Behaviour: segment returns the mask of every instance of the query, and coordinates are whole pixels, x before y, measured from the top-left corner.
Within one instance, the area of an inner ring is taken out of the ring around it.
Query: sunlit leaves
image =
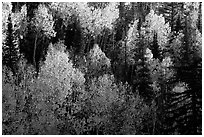
[[[46,59],[45,63],[42,67],[40,76],[42,81],[46,83],[51,88],[52,92],[54,91],[58,95],[60,95],[57,98],[62,101],[67,95],[71,95],[72,93],[72,85],[73,87],[75,83],[77,87],[78,86],[82,86],[85,81],[84,76],[79,70],[74,68],[72,63],[69,59],[69,55],[61,51],[58,51],[51,46],[53,45],[51,45],[48,53]]]
[[[201,117],[196,115],[201,113],[200,82],[201,65],[202,47],[202,35],[197,28],[200,23],[199,3],[158,3],[159,9],[152,3],[146,3],[142,10],[135,13],[140,7],[141,3],[121,3],[124,7],[123,11],[124,15],[121,20],[125,19],[127,29],[118,38],[117,34],[125,28],[114,24],[117,22],[120,7],[118,2],[94,3],[92,7],[89,3],[67,2],[41,3],[34,6],[27,3],[23,6],[18,7],[18,2],[13,14],[11,11],[12,5],[4,2],[2,8],[2,19],[3,43],[5,46],[5,38],[10,37],[6,32],[8,24],[8,17],[10,16],[14,31],[15,42],[19,42],[23,52],[28,54],[31,59],[27,62],[21,59],[18,63],[18,68],[16,76],[13,75],[10,68],[3,66],[2,80],[3,133],[6,134],[163,134],[166,126],[172,127],[177,126],[181,129],[187,124],[189,128],[194,128],[194,131],[202,129],[196,125]],[[85,54],[76,52],[70,53],[70,48],[65,48],[63,42],[69,47],[77,48],[75,45],[82,47],[82,51],[89,51]],[[26,65],[32,61],[32,56],[35,56],[33,62],[39,63],[38,74],[32,66]],[[63,40],[55,45],[50,44],[47,52],[47,45],[52,42],[52,38],[55,36],[54,28],[59,34],[54,41]],[[27,21],[27,9],[34,11],[34,15]],[[169,116],[173,116],[170,120],[173,124],[163,119]],[[67,38],[76,41],[69,46]],[[164,16],[158,14],[162,8]],[[193,121],[195,121],[194,126],[189,126]],[[185,131],[177,131],[180,133],[188,131],[186,127]],[[45,60],[40,58],[46,54]],[[190,122],[188,117],[193,117]],[[186,71],[186,66],[190,68]],[[131,24],[128,20],[132,20]],[[110,51],[106,49],[115,50]],[[166,100],[166,93],[168,96]],[[176,95],[171,97],[172,94]]]
[[[139,34],[137,29],[138,25],[138,20],[136,20],[130,27],[127,33],[126,44],[125,41],[121,41],[119,45],[120,47],[120,52],[119,56],[121,63],[125,63],[126,60],[127,64],[131,65],[135,64],[135,60],[136,50],[138,47],[139,38]]]
[[[69,25],[66,23],[70,23],[69,20],[73,17],[78,17],[79,20],[83,29],[84,29],[85,33],[90,32],[94,35],[99,35],[101,31],[105,28],[112,29],[114,21],[118,18],[118,14],[117,3],[110,3],[103,9],[94,9],[93,7],[89,7],[87,3],[81,3],[83,2],[77,3],[73,2],[71,3],[52,3],[51,6],[53,9],[57,11],[57,15],[64,19],[65,25]]]
[[[117,19],[119,15],[117,7],[117,4],[115,3],[109,3],[109,5],[100,12],[102,12],[101,14],[101,18],[100,15],[97,19],[96,17],[96,21],[95,24],[99,24],[101,25],[97,27],[99,27],[99,30],[104,27],[111,29],[115,20]],[[101,20],[98,20],[99,19]]]
[[[91,59],[92,62],[96,64],[100,64],[103,65],[103,64],[108,66],[109,68],[110,66],[110,59],[107,58],[105,54],[99,47],[96,43],[93,48],[93,49],[90,50],[90,55],[89,55]]]
[[[27,25],[28,25],[27,20],[27,9],[26,5],[24,5],[21,7],[21,11],[19,12],[12,13],[12,21],[14,30],[17,35],[20,36],[21,39],[23,39],[24,34],[25,36]]]
[[[201,58],[202,58],[202,35],[197,29],[196,31],[195,34],[196,32],[195,37],[195,42],[193,48],[193,49],[197,55]]]
[[[171,31],[171,29],[169,25],[169,23],[165,23],[165,18],[161,15],[159,15],[155,14],[153,10],[151,10],[149,14],[146,17],[146,18],[144,25],[145,29],[146,27],[145,32],[145,36],[147,41],[151,42],[153,41],[153,37],[155,32],[157,33],[157,40],[161,50],[165,49],[165,44],[167,44],[169,35]]]
[[[93,48],[93,49],[90,50],[88,58],[88,65],[89,73],[91,73],[93,75],[99,75],[104,72],[108,71],[109,67],[110,69],[111,62],[110,64],[110,59],[106,57],[105,53],[101,50],[97,44],[95,44]]]
[[[2,2],[2,41],[3,43],[6,37],[6,33],[8,22],[9,13],[10,15],[11,13],[12,6],[10,2]]]
[[[199,2],[186,2],[184,6],[185,6],[185,11],[187,14],[189,18],[189,25],[190,23],[192,28],[196,28],[197,27],[198,15]]]
[[[144,55],[148,62],[149,61],[153,58],[153,56],[152,51],[148,48],[147,47],[145,54],[146,55]]]
[[[117,91],[117,87],[115,83],[114,84],[114,79],[113,75],[110,75],[106,74],[102,76],[101,76],[98,78],[94,78],[91,83],[90,87],[90,91],[93,92],[94,96],[93,101],[93,105],[96,107],[94,108],[97,113],[100,113],[104,111],[107,111],[111,104],[112,103],[117,100],[118,96]]]
[[[134,21],[133,25],[130,27],[127,33],[127,42],[125,46],[125,43],[122,42],[122,45],[120,49],[121,49],[120,57],[123,61],[124,63],[125,59],[125,55],[126,56],[128,64],[134,64],[135,62],[135,53],[139,40],[138,38],[139,36],[137,28],[138,26],[138,20]]]
[[[43,31],[46,36],[50,37],[54,37],[55,35],[55,33],[53,29],[54,22],[53,19],[51,12],[50,14],[49,12],[45,5],[40,4],[38,7],[37,11],[35,13],[35,18],[33,19],[33,23],[35,26],[37,30],[37,32],[41,30]]]
[[[177,93],[181,93],[187,90],[188,89],[188,85],[187,84],[183,82],[179,82],[173,89],[172,91]]]

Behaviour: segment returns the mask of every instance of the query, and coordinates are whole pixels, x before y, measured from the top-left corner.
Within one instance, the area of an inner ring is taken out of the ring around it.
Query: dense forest
[[[202,134],[202,2],[196,2],[102,2],[89,2],[83,3],[73,2],[2,2],[2,134],[39,135],[57,134],[65,135],[167,135]]]

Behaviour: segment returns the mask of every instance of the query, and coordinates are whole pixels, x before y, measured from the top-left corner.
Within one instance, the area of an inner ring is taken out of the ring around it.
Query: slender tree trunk
[[[36,59],[35,61],[36,52],[37,44],[36,46],[37,42],[37,35],[36,33],[34,46],[33,57],[33,62],[35,69],[36,67]]]
[[[125,44],[125,68],[127,68],[127,60],[126,60],[127,59],[126,50],[127,48],[126,48],[126,40],[124,41],[125,43],[124,44]],[[124,29],[124,33],[125,33],[125,29]],[[123,36],[123,39],[125,36]],[[126,78],[126,75],[125,75],[125,78]],[[124,35],[125,35],[125,34]],[[126,71],[125,71],[126,72]]]

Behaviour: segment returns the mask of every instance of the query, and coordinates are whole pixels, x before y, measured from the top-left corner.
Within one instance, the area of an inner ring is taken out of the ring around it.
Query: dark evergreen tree
[[[201,117],[202,111],[202,86],[201,82],[202,76],[202,67],[201,69],[202,64],[202,60],[201,56],[199,52],[201,45],[199,45],[199,41],[200,41],[198,31],[195,24],[196,22],[194,17],[196,17],[194,12],[195,9],[193,5],[195,3],[191,3],[190,8],[193,8],[186,13],[185,20],[185,26],[183,31],[184,35],[181,46],[180,61],[175,62],[175,68],[177,75],[176,74],[177,81],[181,81],[186,83],[188,85],[188,89],[185,91],[181,93],[175,93],[171,95],[169,99],[171,103],[168,106],[168,114],[169,116],[168,121],[174,121],[173,125],[168,127],[169,131],[176,131],[180,134],[189,134],[193,135],[202,133],[202,115]]]
[[[153,56],[153,58],[157,59],[161,59],[160,54],[159,47],[157,39],[157,34],[155,31],[154,33],[153,40],[151,48],[150,46]]]
[[[176,22],[175,29],[175,30],[177,33],[181,30],[183,30],[183,27],[181,21],[181,17],[180,16],[182,15],[179,14]]]
[[[150,6],[146,3],[143,3],[139,2],[137,6],[137,9],[140,14],[138,17],[139,19],[138,26],[137,26],[139,37],[138,35],[139,43],[138,41],[138,46],[135,50],[135,62],[136,67],[133,67],[136,75],[135,75],[133,79],[134,79],[133,86],[133,90],[138,89],[139,93],[144,99],[146,103],[150,103],[154,97],[154,95],[152,87],[151,88],[152,81],[150,77],[150,71],[148,67],[147,60],[147,58],[145,57],[147,45],[146,44],[143,37],[141,28],[144,21],[145,21],[145,17],[149,10],[148,11],[148,6]],[[135,92],[134,90],[133,92]]]
[[[201,102],[202,96],[202,86],[201,82],[202,76],[201,78],[202,73],[201,64],[202,59],[197,56],[195,51],[193,51],[192,47],[196,45],[193,44],[195,44],[192,35],[196,35],[197,34],[193,33],[193,28],[189,27],[188,21],[186,18],[186,26],[184,32],[184,50],[183,48],[184,53],[183,57],[183,61],[180,67],[177,68],[177,73],[178,79],[185,82],[189,85],[189,89],[183,94],[188,97],[186,102],[187,103],[182,106],[183,108],[176,109],[180,112],[179,114],[181,115],[183,111],[184,113],[184,117],[182,118],[178,118],[179,122],[179,129],[182,134],[200,134],[199,132],[199,128],[201,128],[201,110],[202,106],[200,100]]]
[[[17,62],[19,57],[18,50],[19,52],[18,48],[14,35],[11,17],[11,14],[9,14],[8,21],[8,26],[6,38],[5,45],[3,45],[3,59],[2,63],[10,68],[14,74],[16,73],[17,69]]]
[[[184,21],[183,15],[184,7],[184,3],[182,2],[165,2],[167,3],[162,3],[158,9],[159,10],[159,14],[163,14],[165,18],[165,21],[170,23],[170,24],[172,31],[173,33],[173,31],[177,31],[182,30],[182,25]],[[180,24],[177,23],[179,23],[178,20],[180,21]]]
[[[145,102],[150,103],[154,97],[154,93],[151,85],[152,83],[152,81],[150,75],[150,71],[148,67],[148,65],[146,61],[145,52],[145,48],[142,37],[140,40],[138,48],[138,52],[136,53],[138,57],[137,56],[138,60],[136,64],[136,67],[137,65],[135,72],[136,70],[136,75],[134,81],[135,81],[134,83],[136,87],[136,89],[138,89],[140,95],[144,98]]]
[[[3,55],[3,91],[2,114],[3,134],[157,134],[161,135],[178,134],[202,134],[202,37],[202,3],[189,3],[179,2],[157,3],[132,2],[108,3],[95,2],[85,3],[27,3],[12,2],[3,4],[3,36],[4,40],[2,45]],[[49,43],[50,48],[44,63],[40,66],[40,62],[44,60]],[[20,50],[24,55],[19,60],[18,45]],[[37,69],[39,77],[34,77]],[[28,65],[27,63],[33,64],[34,68]],[[24,3],[26,6],[20,10]],[[11,70],[16,76],[12,76]],[[24,61],[24,57],[29,61]]]

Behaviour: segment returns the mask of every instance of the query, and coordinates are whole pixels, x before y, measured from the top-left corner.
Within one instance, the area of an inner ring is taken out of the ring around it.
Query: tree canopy
[[[141,135],[145,134],[152,135],[202,135],[202,129],[202,6],[202,2],[85,2],[2,2],[2,133],[5,135],[9,134],[32,135],[125,135]]]

